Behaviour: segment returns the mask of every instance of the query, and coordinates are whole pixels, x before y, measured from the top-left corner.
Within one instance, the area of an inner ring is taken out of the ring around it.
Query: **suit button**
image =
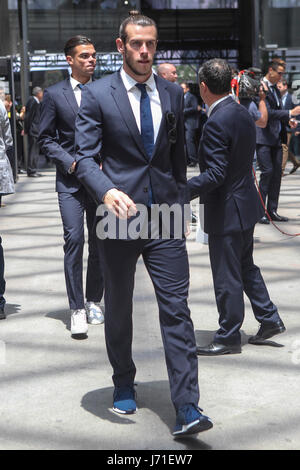
[[[146,194],[148,191],[148,187],[144,187],[143,190]]]

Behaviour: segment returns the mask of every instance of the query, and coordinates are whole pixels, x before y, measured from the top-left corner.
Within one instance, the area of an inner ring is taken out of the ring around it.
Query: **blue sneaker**
[[[136,400],[136,394],[133,386],[122,386],[120,387],[115,387],[113,398],[113,411],[114,411],[120,414],[134,414],[137,409],[135,398]]]
[[[212,421],[206,416],[201,413],[202,410],[196,406],[192,404],[186,404],[178,409],[176,419],[176,424],[173,433],[173,437],[183,437],[189,435],[195,434],[209,429],[213,427]]]

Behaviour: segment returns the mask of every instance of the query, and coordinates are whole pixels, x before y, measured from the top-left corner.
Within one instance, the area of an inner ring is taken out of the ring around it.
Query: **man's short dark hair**
[[[286,65],[284,61],[280,59],[278,60],[273,59],[269,64],[268,69],[268,71],[270,67],[271,68],[275,71],[277,71],[279,67],[286,68]]]
[[[212,94],[221,95],[227,93],[231,91],[232,69],[226,61],[222,59],[215,58],[207,61],[201,67],[198,73],[199,83],[203,82],[207,85]]]
[[[122,40],[125,45],[127,38],[127,36],[126,29],[129,24],[138,25],[144,27],[150,26],[154,26],[157,32],[157,27],[155,21],[152,19],[144,15],[140,14],[140,12],[136,10],[133,10],[129,12],[129,16],[121,23],[119,31],[119,36]]]
[[[66,42],[64,49],[65,56],[72,55],[74,48],[80,45],[94,45],[92,41],[88,38],[86,36],[80,35],[76,35],[78,36],[73,37]]]

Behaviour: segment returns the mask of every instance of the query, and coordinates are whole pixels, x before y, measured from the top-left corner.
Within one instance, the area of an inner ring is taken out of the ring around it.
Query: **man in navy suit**
[[[290,174],[294,173],[300,166],[300,164],[294,154],[290,149],[291,139],[295,136],[292,136],[292,131],[290,127],[287,127],[287,143],[282,145],[283,150],[282,169],[282,176],[284,176],[285,167],[289,158],[293,164],[293,168],[290,172]],[[292,96],[288,90],[288,85],[286,80],[282,80],[278,82],[277,87],[280,92],[283,109],[288,110],[292,110],[295,106],[292,100]],[[297,120],[299,117],[295,116]]]
[[[241,353],[240,329],[244,318],[244,292],[249,297],[255,317],[261,325],[256,336],[250,338],[249,342],[256,344],[262,342],[276,334],[283,332],[285,328],[278,314],[276,306],[271,302],[263,279],[259,269],[253,262],[253,233],[256,222],[260,219],[263,212],[251,173],[256,137],[255,125],[248,111],[229,96],[231,85],[231,69],[225,60],[213,59],[204,64],[199,71],[200,94],[204,102],[209,106],[208,119],[204,127],[199,149],[201,174],[187,181],[191,199],[201,195],[201,201],[204,205],[204,231],[209,234],[209,251],[220,327],[216,334],[212,343],[207,346],[197,348],[198,355],[215,355]]]
[[[96,204],[73,173],[76,165],[74,158],[75,122],[80,104],[82,87],[92,81],[92,77],[96,63],[96,52],[94,46],[90,40],[83,36],[75,36],[66,43],[65,54],[72,71],[71,77],[50,87],[45,90],[42,104],[39,140],[43,152],[56,163],[56,187],[64,231],[64,250],[65,254],[64,259],[66,285],[69,304],[71,311],[71,332],[74,336],[87,334],[88,328],[88,323],[95,324],[103,323],[104,317],[100,307],[100,303],[103,293],[103,278],[99,258],[95,228]],[[86,305],[84,301],[84,296],[82,278],[83,271],[84,217],[86,213],[88,236],[88,261],[86,279]]]
[[[123,66],[120,71],[91,84],[84,89],[81,106],[76,123],[76,175],[90,192],[99,205],[103,202],[108,210],[120,219],[130,219],[130,214],[137,214],[137,203],[146,209],[146,224],[150,223],[153,203],[169,206],[176,204],[181,208],[186,198],[186,163],[184,157],[183,112],[183,96],[181,87],[152,74],[153,59],[157,44],[157,29],[154,20],[132,11],[130,16],[121,24],[117,47],[123,58]],[[180,237],[176,238],[159,236],[155,238],[137,236],[101,238],[100,243],[104,260],[106,322],[105,328],[108,356],[112,366],[114,387],[113,410],[118,413],[129,414],[136,412],[134,384],[136,369],[132,357],[132,302],[135,270],[138,258],[142,256],[154,286],[159,308],[160,322],[172,397],[177,416],[174,437],[197,433],[212,427],[212,423],[199,409],[198,369],[194,331],[187,303],[189,280],[188,261],[184,236],[181,231]],[[102,172],[96,160],[101,150]]]
[[[187,162],[189,167],[195,167],[198,163],[196,141],[196,130],[199,126],[198,103],[196,96],[191,93],[188,84],[184,82],[181,84],[184,94],[184,115],[185,137],[186,144]]]
[[[287,140],[286,127],[289,123],[293,126],[290,120],[293,116],[299,114],[300,106],[290,110],[283,109],[280,93],[276,85],[282,78],[285,71],[284,63],[278,62],[272,62],[269,66],[267,74],[263,79],[268,88],[266,96],[266,102],[268,113],[268,125],[264,128],[257,128],[257,158],[261,172],[259,186],[260,191],[268,212],[272,220],[279,222],[284,222],[289,221],[287,217],[280,216],[277,212],[281,183],[282,167],[282,144],[286,144]],[[268,216],[264,215],[259,223],[269,224]]]
[[[25,134],[28,136],[28,154],[27,175],[30,177],[38,177],[43,176],[37,172],[38,160],[40,152],[40,148],[38,142],[39,129],[40,119],[40,110],[41,106],[40,104],[43,98],[43,90],[39,87],[34,87],[32,92],[32,96],[29,98],[25,108],[24,129]]]

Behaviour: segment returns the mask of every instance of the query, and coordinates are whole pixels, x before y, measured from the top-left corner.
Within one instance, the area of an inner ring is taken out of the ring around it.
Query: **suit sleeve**
[[[212,120],[209,120],[205,126],[201,148],[201,159],[205,162],[206,170],[200,174],[188,180],[188,187],[190,194],[190,199],[193,199],[204,194],[212,191],[223,184],[227,174],[229,159],[229,148],[230,143],[228,137],[224,133],[224,129]]]
[[[62,148],[57,139],[57,113],[55,104],[48,90],[45,90],[43,100],[41,104],[41,115],[38,142],[39,142],[41,151],[48,157],[54,160],[64,174],[66,174],[74,161],[74,158]]]
[[[76,175],[97,203],[101,203],[106,192],[115,187],[111,180],[101,171],[99,165],[96,161],[99,157],[102,146],[102,141],[103,121],[102,112],[98,100],[87,86],[82,92],[81,105],[76,121],[75,132],[76,170]]]
[[[179,95],[178,102],[179,110],[177,122],[177,139],[176,143],[171,146],[171,151],[172,167],[173,175],[176,181],[179,192],[180,203],[183,204],[189,203],[189,199],[187,191],[186,166],[187,168],[186,159],[184,144],[184,132],[183,109],[184,104],[183,99],[183,93]]]
[[[283,121],[284,123],[288,123],[289,119],[289,112],[288,110],[280,109],[276,109],[276,110],[272,108],[271,107],[268,101],[269,100],[266,100],[266,104],[268,112],[268,121]]]

